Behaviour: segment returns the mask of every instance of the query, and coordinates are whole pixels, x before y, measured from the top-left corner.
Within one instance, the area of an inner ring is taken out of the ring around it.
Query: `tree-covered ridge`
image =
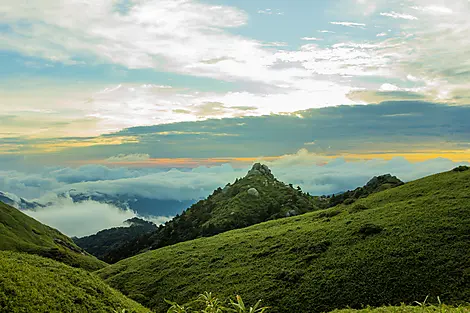
[[[158,229],[154,223],[137,218],[131,218],[123,223],[130,225],[126,227],[117,227],[100,231],[96,234],[79,238],[72,238],[76,244],[91,254],[102,260],[109,251],[115,250],[124,245],[141,236],[156,230]]]
[[[116,312],[141,313],[149,313],[150,311],[133,301],[127,298],[117,291],[112,289],[94,274],[48,259],[34,255],[0,250],[0,312],[18,313],[29,312],[43,313],[56,312],[68,312],[73,313],[77,312],[110,313]]]
[[[212,236],[226,231],[245,227],[266,221],[301,214],[319,209],[320,201],[302,191],[299,187],[295,188],[277,180],[267,166],[256,163],[244,178],[238,179],[232,184],[228,184],[223,188],[218,188],[206,199],[198,202],[170,221],[159,227],[157,231],[140,237],[108,253],[103,259],[110,263],[135,255],[142,251],[154,249],[197,238]]]
[[[242,229],[230,231],[211,237],[189,241],[147,252],[109,266],[97,272],[109,284],[144,304],[162,311],[167,309],[164,299],[185,303],[196,297],[201,290],[214,290],[222,300],[241,293],[247,302],[253,303],[260,299],[271,307],[270,312],[323,312],[350,307],[410,304],[427,296],[435,302],[438,295],[445,304],[457,305],[470,299],[470,200],[470,170],[434,175],[374,194],[348,205],[343,204],[329,209],[263,223]]]
[[[76,267],[83,268],[89,270],[96,270],[105,266],[106,264],[87,253],[79,247],[68,237],[56,230],[39,222],[23,213],[19,210],[4,203],[0,202],[0,250],[8,250],[35,254],[50,258],[67,264]]]

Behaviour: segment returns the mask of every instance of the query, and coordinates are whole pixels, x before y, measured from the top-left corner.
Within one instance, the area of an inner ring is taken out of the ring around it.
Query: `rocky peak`
[[[395,176],[393,176],[390,174],[384,174],[386,175],[377,176],[373,177],[366,185],[366,187],[372,187],[374,188],[384,184],[391,184],[397,186],[401,185],[404,183],[402,181]]]
[[[272,174],[270,169],[266,165],[259,163],[255,163],[250,171],[248,172],[247,177],[256,175],[260,175],[265,176],[271,179],[274,179],[274,175]]]

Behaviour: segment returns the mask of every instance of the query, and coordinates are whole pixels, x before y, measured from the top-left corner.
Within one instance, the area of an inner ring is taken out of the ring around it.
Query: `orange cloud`
[[[92,160],[73,162],[74,165],[99,164],[109,166],[136,167],[140,168],[147,167],[176,168],[194,168],[200,166],[215,166],[223,164],[230,164],[234,167],[245,167],[256,162],[270,162],[282,159],[286,156],[272,156],[268,157],[244,157],[206,158],[151,158],[143,160],[131,161]],[[332,155],[315,155],[329,159],[343,157],[348,161],[379,159],[389,160],[395,157],[402,157],[411,162],[420,162],[437,158],[445,158],[455,162],[470,161],[470,150],[448,150],[444,151],[428,151],[406,152],[376,152],[354,153],[347,153]],[[318,163],[318,160],[312,160],[312,162],[318,165],[326,163]]]

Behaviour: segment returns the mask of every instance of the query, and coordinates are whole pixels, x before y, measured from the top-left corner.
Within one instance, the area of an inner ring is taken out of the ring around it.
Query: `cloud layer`
[[[70,198],[62,198],[56,203],[47,207],[34,210],[24,210],[23,212],[43,223],[59,230],[69,236],[75,236],[80,237],[90,235],[107,228],[124,226],[123,222],[128,219],[132,218],[136,216],[135,212],[128,210],[123,210],[119,209],[114,206],[93,201],[87,201],[78,203],[74,203]]]

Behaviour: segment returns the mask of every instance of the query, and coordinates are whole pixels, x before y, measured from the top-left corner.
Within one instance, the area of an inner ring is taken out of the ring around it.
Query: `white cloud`
[[[308,41],[320,41],[324,39],[313,37],[302,37],[301,40]]]
[[[396,91],[400,90],[400,88],[392,84],[386,83],[380,86],[379,91]]]
[[[380,13],[381,16],[392,17],[390,18],[398,19],[413,20],[417,20],[418,18],[414,16],[408,14],[398,13],[393,11],[391,12],[386,12]]]
[[[330,22],[330,24],[343,26],[350,27],[364,27],[367,25],[363,23],[347,22]]]
[[[387,33],[383,32],[381,33],[379,33],[375,36],[378,37],[382,37],[387,36]]]
[[[300,185],[305,192],[309,192],[314,195],[331,194],[340,191],[350,190],[363,185],[374,176],[390,173],[405,181],[409,181],[424,177],[435,173],[447,171],[461,164],[456,162],[441,158],[433,159],[421,162],[412,163],[401,157],[396,157],[388,161],[379,158],[371,160],[367,160],[347,161],[343,158],[331,159],[308,152],[305,148],[292,155],[286,155],[281,159],[270,162],[266,162],[271,168],[275,176],[282,181],[296,185]]]
[[[111,205],[99,203],[94,201],[86,201],[78,203],[74,203],[70,198],[60,198],[57,202],[52,205],[45,208],[41,208],[34,210],[27,210],[21,211],[47,225],[55,228],[69,236],[86,236],[107,228],[122,226],[125,220],[135,217],[136,215],[133,211],[120,209]]]
[[[447,7],[441,6],[413,6],[412,8],[416,10],[428,13],[441,15],[444,14],[452,14],[453,12],[453,10]]]

